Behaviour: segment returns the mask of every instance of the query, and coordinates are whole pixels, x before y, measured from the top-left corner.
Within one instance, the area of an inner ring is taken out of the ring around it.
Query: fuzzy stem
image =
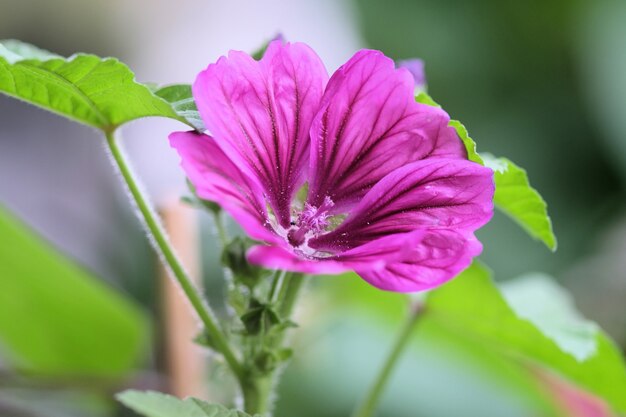
[[[276,369],[264,375],[252,374],[243,380],[241,385],[244,402],[244,410],[250,414],[258,414],[265,417],[271,416],[273,404],[273,391],[276,385],[279,372]],[[284,320],[290,319],[296,301],[305,277],[301,274],[282,271],[276,271],[269,294],[269,301],[275,304],[280,317]],[[280,348],[283,344],[285,336],[285,330],[269,339],[267,346],[271,350]]]
[[[169,242],[162,225],[147,199],[142,192],[123,153],[118,144],[113,132],[106,132],[106,141],[113,160],[127,187],[138,210],[157,251],[162,255],[162,259],[170,269],[171,274],[178,283],[203,324],[208,334],[236,377],[241,380],[243,373],[242,367],[219,326],[213,313],[191,281]]]
[[[402,353],[408,342],[415,326],[424,311],[423,305],[421,301],[415,303],[411,306],[409,315],[400,332],[390,352],[370,389],[362,402],[352,415],[352,417],[371,417],[374,413],[395,366],[400,358]]]
[[[214,213],[214,222],[217,232],[219,238],[223,249],[228,245],[229,239],[221,212],[216,212],[218,213]]]
[[[259,376],[261,377],[251,378],[244,382],[243,382],[241,387],[244,400],[244,408],[245,412],[251,415],[259,415],[265,417],[271,416],[270,412],[272,405],[272,396],[273,382],[271,376]]]

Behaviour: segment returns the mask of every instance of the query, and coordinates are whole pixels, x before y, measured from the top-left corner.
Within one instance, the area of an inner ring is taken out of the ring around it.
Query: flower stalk
[[[262,345],[264,350],[274,357],[274,362],[266,369],[259,369],[252,365],[250,369],[246,369],[246,376],[241,382],[241,386],[244,403],[244,410],[250,414],[258,414],[264,416],[271,416],[274,397],[274,390],[277,385],[277,378],[281,365],[286,359],[279,353],[285,351],[284,342],[287,328],[283,328],[276,332],[270,331],[262,336],[260,340],[253,343]],[[295,304],[304,282],[304,275],[277,270],[273,277],[271,287],[268,293],[268,300],[279,315],[282,323],[290,320]],[[253,356],[248,362],[254,363]]]
[[[106,132],[106,142],[114,163],[122,177],[138,210],[145,226],[157,251],[162,255],[162,259],[167,266],[201,321],[206,331],[238,380],[243,378],[243,369],[226,337],[218,325],[215,316],[200,294],[198,290],[193,284],[191,280],[173,249],[159,220],[157,215],[144,195],[123,153],[113,132]]]
[[[352,415],[352,417],[371,417],[375,412],[385,388],[397,363],[401,357],[403,351],[409,341],[416,324],[424,311],[424,306],[422,301],[418,300],[411,305],[408,318],[403,325],[399,334],[389,354],[367,394],[364,399]]]

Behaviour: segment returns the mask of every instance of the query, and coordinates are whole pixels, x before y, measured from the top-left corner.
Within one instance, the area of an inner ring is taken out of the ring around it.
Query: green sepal
[[[264,335],[268,334],[273,327],[281,323],[281,319],[269,304],[263,303],[256,299],[252,298],[247,312],[243,314],[240,318],[246,330],[248,335],[257,335],[261,334]]]
[[[282,348],[274,350],[264,349],[255,356],[254,363],[256,370],[262,375],[268,374],[274,371],[279,366],[293,357],[293,350],[288,348]]]
[[[255,265],[250,264],[247,259],[246,255],[248,251],[255,243],[251,240],[245,237],[235,236],[226,246],[223,250],[221,260],[223,265],[229,268],[232,272],[235,283],[241,284],[252,290],[258,284],[263,273],[263,269]]]

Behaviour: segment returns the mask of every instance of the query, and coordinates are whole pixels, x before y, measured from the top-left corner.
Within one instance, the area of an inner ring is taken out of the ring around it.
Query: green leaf
[[[626,412],[626,367],[619,350],[600,329],[580,320],[562,291],[554,284],[548,284],[542,279],[538,288],[529,288],[530,283],[526,280],[508,287],[506,299],[493,283],[487,270],[475,263],[454,280],[430,294],[427,299],[427,316],[425,320],[457,337],[470,340],[484,350],[500,356],[532,374],[532,366],[538,366],[557,373],[579,387],[602,398],[617,411]],[[547,290],[555,297],[547,315],[542,314],[539,304],[546,301],[542,298],[536,298],[538,293]],[[511,295],[516,289],[522,289],[521,294]],[[575,334],[566,334],[574,330]]]
[[[189,398],[182,400],[172,396],[152,391],[142,392],[140,391],[131,390],[120,393],[116,396],[119,401],[136,412],[146,417],[252,417],[242,411],[230,410],[218,404],[211,404],[195,398]]]
[[[468,132],[464,125],[460,122],[456,120],[452,120],[449,122],[449,126],[453,127],[456,131],[463,143],[466,149],[468,156],[468,160],[484,165],[483,160],[476,150],[476,144],[472,138],[470,137]]]
[[[25,226],[0,207],[0,343],[4,356],[8,363],[21,370],[42,375],[116,377],[120,376],[134,367],[146,341],[147,323],[144,316],[137,307],[54,250]]]
[[[441,106],[430,97],[427,93],[422,91],[423,92],[419,92],[415,98],[416,101],[420,103],[428,105],[434,107],[441,108]]]
[[[506,158],[496,158],[488,154],[479,154],[476,149],[476,144],[463,124],[456,120],[451,120],[448,125],[455,129],[466,149],[469,160],[492,168],[495,172],[494,178],[496,187],[494,201],[496,207],[505,213],[523,228],[530,236],[541,241],[554,252],[557,247],[557,241],[552,228],[551,220],[547,212],[547,205],[538,192],[530,186],[526,172]],[[427,93],[421,93],[415,98],[418,102],[436,107],[440,107]]]
[[[11,40],[0,42],[0,92],[38,106],[76,121],[106,131],[112,131],[121,124],[143,117],[156,116],[172,118],[189,124],[184,117],[178,115],[171,105],[151,92],[149,88],[135,81],[133,72],[124,64],[114,58],[103,58],[87,54],[76,54],[69,58],[63,58],[19,41]]]
[[[61,56],[27,43],[16,40],[5,40],[0,42],[0,51],[0,56],[6,56],[10,63],[12,64],[20,60],[29,59],[45,60],[55,58],[62,58]]]
[[[494,170],[494,177],[496,188],[494,202],[498,208],[521,226],[530,236],[541,241],[549,248],[554,251],[557,247],[557,242],[552,227],[551,220],[547,212],[547,205],[539,193],[530,185],[526,171],[506,158],[496,158],[488,154],[481,154],[485,165]]]
[[[558,286],[549,275],[538,273],[531,273],[504,283],[500,287],[502,294],[509,305],[518,316],[531,322],[546,336],[555,341],[563,351],[569,353],[579,361],[583,361],[593,356],[596,352],[597,344],[595,339],[599,327],[594,323],[583,318],[576,310],[570,296]]]
[[[198,111],[192,94],[192,90],[190,84],[179,84],[162,87],[156,90],[154,94],[163,99],[171,105],[173,110],[181,117],[185,119],[189,125],[193,126],[196,130],[201,131],[205,130],[204,123]]]

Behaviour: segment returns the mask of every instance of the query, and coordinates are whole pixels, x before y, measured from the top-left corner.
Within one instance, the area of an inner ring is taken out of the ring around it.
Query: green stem
[[[287,279],[287,272],[283,270],[276,270],[273,276],[270,290],[268,296],[268,302],[272,303],[276,302],[281,291],[285,281]]]
[[[409,340],[416,323],[423,313],[423,305],[421,301],[414,303],[411,307],[410,312],[407,320],[404,324],[395,342],[389,355],[370,389],[362,402],[352,415],[352,417],[369,417],[373,415],[376,409],[394,368],[401,356],[401,355]]]
[[[140,213],[148,232],[151,236],[154,244],[176,280],[199,317],[217,349],[224,357],[235,376],[241,381],[243,374],[243,369],[230,346],[225,336],[217,324],[217,320],[209,307],[200,295],[199,291],[195,288],[170,244],[162,226],[157,216],[138,185],[122,151],[119,146],[113,132],[108,132],[106,136],[108,147],[115,163]]]
[[[244,401],[244,410],[250,414],[258,414],[265,417],[269,415],[272,407],[272,396],[273,390],[276,384],[276,377],[278,373],[274,370],[264,375],[250,374],[248,378],[244,379],[241,384]],[[304,275],[282,271],[276,271],[272,283],[268,298],[271,302],[276,304],[277,311],[283,320],[290,318],[299,292],[304,281]],[[284,341],[285,331],[284,331],[270,338],[267,342],[267,348],[271,350],[280,348]]]
[[[270,376],[261,376],[250,379],[242,384],[242,392],[244,400],[244,408],[245,412],[251,415],[259,415],[264,417],[271,416],[270,411],[272,404],[272,392],[273,382],[271,374]]]
[[[291,317],[292,311],[294,306],[303,283],[304,283],[304,275],[295,273],[288,274],[279,294],[278,299],[280,302],[278,313],[279,312],[281,318],[288,319]]]
[[[215,212],[214,215],[214,221],[218,236],[222,245],[222,250],[228,245],[229,241],[228,234],[226,230],[221,212]]]

